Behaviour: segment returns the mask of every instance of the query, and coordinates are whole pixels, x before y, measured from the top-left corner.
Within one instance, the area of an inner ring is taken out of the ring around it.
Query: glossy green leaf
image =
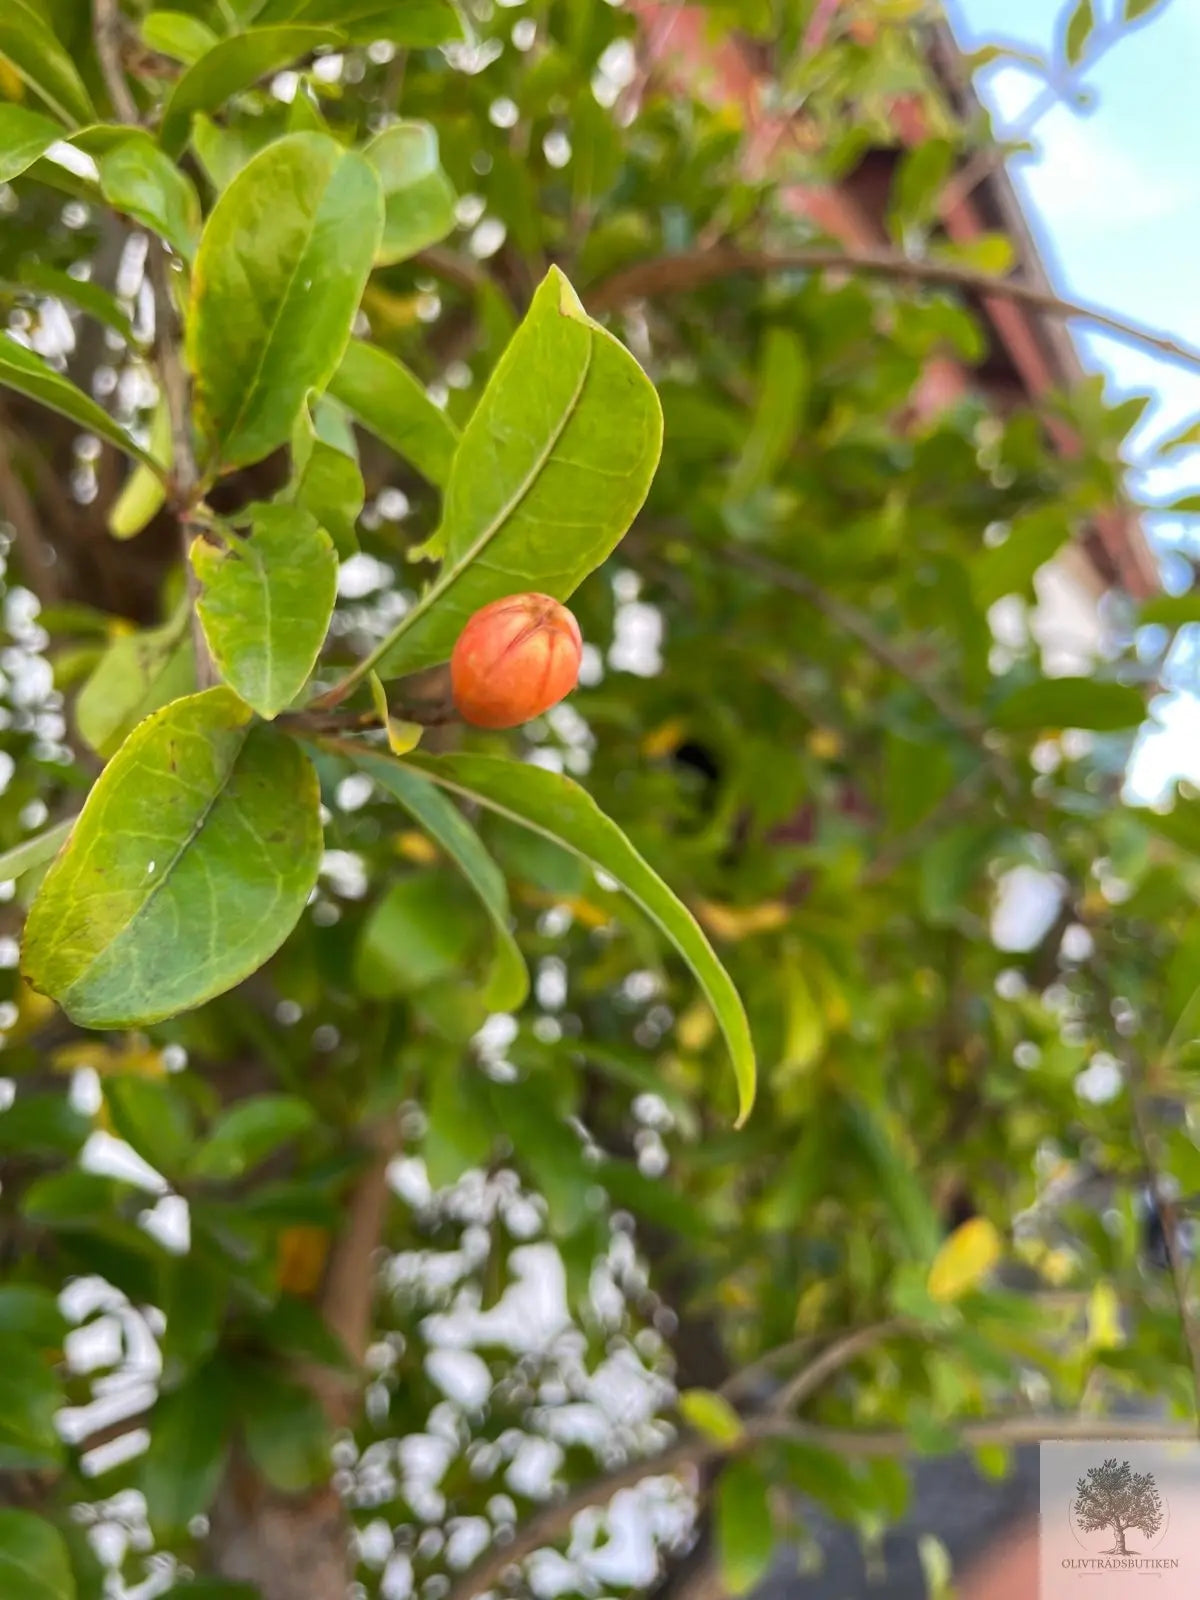
[[[278,948],[297,920],[315,883],[321,851],[318,787],[311,765],[292,741],[270,728],[252,724],[250,710],[228,689],[218,688],[175,701],[141,723],[96,781],[66,847],[44,880],[26,922],[22,967],[33,986],[51,995],[76,1022],[92,1028],[140,1025],[199,1004],[251,974]]]
[[[188,263],[194,256],[201,222],[200,201],[188,176],[145,134],[131,135],[100,156],[98,163],[101,192],[109,204],[158,234]]]
[[[25,170],[52,145],[64,137],[66,130],[46,116],[17,105],[0,103],[0,182],[7,182]]]
[[[190,65],[219,45],[219,36],[197,17],[184,12],[169,10],[155,10],[144,16],[140,26],[141,38],[148,48],[178,61]]]
[[[0,57],[6,59],[21,77],[46,103],[53,112],[71,126],[94,121],[96,113],[88,92],[70,56],[45,19],[45,12],[28,0],[5,0],[0,12]]]
[[[55,1424],[56,1413],[65,1401],[61,1387],[40,1351],[24,1336],[0,1333],[0,1472],[34,1470],[54,1466],[61,1460],[62,1448]]]
[[[330,1426],[312,1390],[260,1366],[239,1373],[239,1417],[249,1457],[270,1485],[285,1493],[297,1494],[327,1480],[330,1470]]]
[[[341,360],[382,227],[382,198],[374,171],[362,157],[320,133],[298,133],[274,142],[248,163],[223,193],[205,226],[194,268],[187,348],[195,380],[195,407],[212,465],[227,468],[255,461],[286,441],[309,390],[322,390]]]
[[[1033,731],[1044,728],[1077,728],[1101,731],[1113,731],[1137,726],[1146,715],[1144,698],[1138,690],[1130,686],[1083,677],[1060,677],[1043,679],[1013,691],[998,704],[991,718],[996,727],[1009,730]]]
[[[67,838],[74,823],[74,818],[69,818],[0,854],[0,883],[12,881],[50,860],[58,851]]]
[[[136,536],[155,516],[165,501],[165,488],[160,475],[139,464],[127,477],[108,514],[107,526],[114,539],[127,539]],[[171,469],[172,447],[169,411],[165,397],[161,394],[154,414],[148,446],[150,453],[164,470]]]
[[[630,525],[644,499],[659,458],[663,423],[656,393],[635,360],[615,338],[588,318],[570,285],[557,269],[551,269],[501,360],[462,437],[446,489],[441,530],[446,555],[439,575],[396,629],[379,663],[382,676],[402,675],[447,659],[464,624],[478,608],[506,594],[536,589],[563,601],[608,556]]]
[[[220,41],[192,64],[175,85],[164,109],[159,139],[168,156],[177,157],[187,143],[190,120],[194,114],[221,106],[233,95],[323,47],[336,47],[344,38],[338,30],[323,26],[254,27]]]
[[[295,1096],[267,1094],[246,1098],[223,1113],[197,1151],[192,1164],[192,1176],[224,1181],[236,1179],[257,1166],[282,1145],[310,1129],[316,1121],[315,1113],[307,1102]]]
[[[462,18],[452,0],[269,0],[259,20],[329,21],[344,31],[354,43],[385,40],[404,48],[432,47],[464,38]]]
[[[70,418],[82,428],[110,442],[158,474],[161,470],[150,454],[142,447],[97,403],[33,352],[6,333],[0,333],[0,386],[7,386]]]
[[[43,1518],[26,1511],[2,1507],[0,1511],[0,1591],[7,1600],[76,1600],[77,1591],[66,1544],[57,1529]]]
[[[312,515],[330,537],[339,556],[344,559],[358,550],[357,523],[366,496],[363,479],[356,457],[338,442],[322,435],[318,420],[337,408],[335,402],[324,400],[315,419],[306,406],[301,409],[292,433],[291,446],[293,475],[291,484],[283,497]]]
[[[1092,0],[1078,0],[1067,20],[1064,39],[1065,58],[1072,67],[1080,62],[1084,54],[1095,27],[1095,14]]]
[[[228,534],[222,547],[198,538],[191,547],[191,564],[203,587],[197,607],[209,649],[223,677],[260,715],[269,720],[292,703],[308,679],[324,641],[335,601],[338,561],[330,537],[307,511],[289,505],[263,504],[253,506],[250,538],[240,539]]]
[[[617,826],[601,812],[589,795],[569,778],[535,766],[486,756],[462,755],[432,758],[413,754],[404,765],[418,768],[441,786],[553,841],[612,877],[664,933],[692,969],[714,1011],[727,1042],[734,1067],[739,1095],[739,1124],[748,1116],[755,1094],[755,1056],[744,1009],[735,987],[691,914],[640,855]]]
[[[194,655],[186,607],[181,609],[176,617],[160,627],[119,636],[107,649],[76,699],[74,711],[76,727],[89,746],[104,758],[113,755],[133,728],[152,712],[195,689]]]
[[[430,398],[418,379],[397,359],[381,349],[356,340],[351,342],[329,384],[329,392],[361,423],[438,488],[446,485],[459,436],[452,422]]]
[[[389,125],[364,147],[363,153],[378,173],[385,201],[384,227],[376,263],[386,265],[402,261],[448,236],[455,224],[456,193],[440,165],[437,134],[431,124],[415,121],[402,121]]]
[[[774,1533],[768,1497],[768,1486],[757,1466],[746,1460],[736,1460],[724,1468],[717,1485],[714,1508],[716,1541],[721,1579],[728,1594],[735,1597],[749,1593],[767,1573],[774,1548]]]
[[[492,920],[496,939],[496,954],[483,999],[495,1011],[517,1010],[524,1002],[530,985],[525,963],[511,931],[511,915],[504,877],[464,815],[428,780],[402,764],[364,750],[355,754],[354,764],[394,797],[438,844],[476,892]]]
[[[678,1406],[680,1414],[690,1427],[719,1444],[730,1446],[737,1445],[744,1432],[742,1421],[735,1409],[723,1395],[710,1390],[696,1388],[684,1391],[679,1395]]]
[[[151,1526],[160,1537],[183,1533],[191,1519],[207,1510],[219,1485],[229,1448],[233,1420],[229,1379],[226,1370],[214,1361],[196,1370],[174,1391],[160,1398],[150,1419],[151,1441],[142,1463],[141,1485]]]

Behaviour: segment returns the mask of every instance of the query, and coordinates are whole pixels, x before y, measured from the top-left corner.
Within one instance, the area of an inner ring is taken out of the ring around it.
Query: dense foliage
[[[170,1592],[203,1600],[442,1596],[531,1581],[539,1594],[646,1586],[708,1497],[726,1587],[751,1588],[805,1493],[874,1538],[905,1506],[905,1455],[967,1446],[997,1476],[1013,1439],[1108,1427],[1114,1406],[1186,1433],[1198,1380],[1181,1225],[1200,1178],[1191,1107],[1200,917],[1200,804],[1185,794],[1165,813],[1122,803],[1124,766],[1175,628],[1200,619],[1194,600],[1105,600],[1104,647],[1049,677],[1031,622],[1035,573],[1095,545],[1096,522],[1122,505],[1122,444],[1143,402],[1107,407],[1098,381],[1025,407],[987,385],[997,346],[971,276],[1008,270],[1004,239],[953,247],[937,227],[939,196],[989,135],[934,68],[926,6],[907,0],[700,5],[714,59],[734,23],[770,85],[782,138],[723,83],[654,63],[633,6],[557,0],[179,0],[179,8],[7,0],[0,21],[0,514],[7,529],[0,877],[5,880],[0,1137],[0,1590],[13,1600]],[[570,600],[585,642],[580,691],[515,733],[468,730],[453,718],[444,663],[479,607],[524,590]],[[892,256],[849,272],[791,189],[832,184],[886,152]],[[941,407],[919,403],[930,369],[952,359],[969,381]],[[1062,33],[1069,62],[1086,64],[1095,20],[1085,0]],[[926,135],[901,152],[900,104]]]

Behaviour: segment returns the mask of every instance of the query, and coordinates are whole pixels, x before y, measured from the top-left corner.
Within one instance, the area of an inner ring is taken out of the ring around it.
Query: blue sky
[[[1085,111],[1063,101],[1041,118],[1032,137],[1037,152],[1009,163],[1053,285],[1070,298],[1086,300],[1200,347],[1200,0],[1161,0],[1157,8],[1071,77],[1071,87],[1088,91],[1092,103]],[[1171,467],[1153,466],[1152,444],[1200,414],[1200,370],[1187,370],[1076,324],[1073,328],[1085,365],[1108,373],[1110,399],[1148,392],[1156,398],[1131,446],[1137,488],[1155,498],[1200,487],[1200,451],[1173,456]],[[964,49],[995,41],[1019,44],[1062,63],[1061,19],[1067,7],[1052,0],[946,0],[952,24]],[[1164,731],[1143,737],[1136,767],[1136,789],[1148,797],[1160,791],[1174,770],[1200,783],[1200,700],[1188,695],[1160,701],[1154,709]],[[1021,127],[1023,114],[1045,86],[1042,77],[1005,64],[981,72],[978,86],[1004,132]],[[1095,0],[1100,32],[1120,14],[1121,0]],[[1159,519],[1158,530],[1168,545],[1184,528]],[[1173,589],[1187,583],[1168,561],[1165,574]]]

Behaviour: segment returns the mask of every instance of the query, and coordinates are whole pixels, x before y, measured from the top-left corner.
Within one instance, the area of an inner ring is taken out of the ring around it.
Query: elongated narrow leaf
[[[22,1510],[0,1508],[0,1593],[8,1600],[76,1600],[77,1592],[66,1545],[57,1529],[43,1518]]]
[[[689,911],[655,873],[622,832],[570,778],[527,764],[478,755],[431,757],[413,755],[405,758],[404,767],[415,767],[442,786],[544,836],[612,876],[658,926],[691,967],[715,1013],[730,1050],[739,1092],[739,1122],[744,1121],[753,1104],[756,1073],[754,1051],[743,1006],[734,985]]]
[[[27,349],[6,333],[0,333],[0,385],[9,387],[65,415],[83,428],[110,442],[161,476],[161,469],[149,453],[138,444],[93,400],[34,353]]]
[[[99,1028],[137,1026],[200,1004],[251,974],[277,949],[294,925],[316,880],[321,850],[318,785],[311,765],[293,741],[266,726],[253,725],[250,710],[227,688],[217,688],[173,702],[141,723],[97,780],[66,846],[47,875],[28,915],[22,961],[32,987],[48,994],[80,1025]]]
[[[186,610],[181,609],[179,615],[163,626],[121,636],[110,645],[76,699],[75,719],[79,732],[90,747],[105,758],[113,755],[129,732],[147,716],[164,705],[189,693],[195,686],[194,658]]]
[[[288,20],[333,22],[356,44],[384,40],[405,48],[431,47],[460,40],[465,36],[462,19],[452,0],[269,0],[258,20],[276,22]]]
[[[157,474],[139,463],[128,476],[108,513],[107,524],[112,537],[123,540],[134,537],[151,521],[165,501],[165,486]],[[169,410],[165,394],[160,394],[152,422],[148,447],[151,454],[166,471],[170,469],[173,453]]]
[[[342,358],[382,228],[382,197],[374,170],[364,159],[321,133],[298,133],[274,142],[248,163],[221,196],[204,229],[193,276],[187,352],[195,378],[196,410],[213,464],[226,468],[255,461],[286,441],[308,391],[323,389]]]
[[[338,560],[331,539],[308,512],[288,505],[260,505],[253,507],[251,536],[219,547],[197,538],[191,549],[191,563],[204,589],[197,608],[212,655],[224,678],[246,702],[268,720],[290,705],[307,681],[324,641],[336,596]]]
[[[1154,624],[1174,628],[1200,622],[1200,591],[1194,591],[1179,595],[1160,595],[1147,602],[1141,607],[1137,618],[1139,625]]]
[[[147,134],[132,134],[99,157],[100,187],[109,204],[159,234],[182,258],[190,262],[194,256],[201,218],[199,199],[190,180]]]
[[[17,105],[0,104],[0,182],[6,182],[20,174],[43,154],[50,146],[63,138],[66,130],[46,116]]]
[[[399,262],[446,237],[455,225],[456,193],[439,163],[437,131],[430,124],[417,121],[405,121],[391,124],[366,145],[363,152],[378,172],[385,201],[385,219],[377,263],[383,265]]]
[[[198,59],[177,82],[164,109],[160,140],[168,156],[178,156],[187,142],[191,116],[200,111],[209,111],[224,103],[231,96],[322,47],[336,47],[345,36],[326,26],[300,25],[256,27],[222,40]]]
[[[774,1535],[766,1482],[757,1466],[748,1460],[736,1460],[724,1469],[717,1486],[715,1508],[716,1539],[721,1577],[726,1591],[732,1597],[744,1595],[754,1588],[764,1576],[769,1566],[774,1547]]]
[[[510,928],[510,910],[505,879],[466,818],[430,781],[401,763],[364,750],[355,754],[355,765],[395,798],[433,838],[476,891],[496,929],[496,954],[484,1000],[493,1010],[516,1010],[523,1002],[530,986],[524,961]]]
[[[158,10],[150,12],[143,20],[140,29],[142,40],[150,49],[184,63],[190,65],[218,45],[219,37],[200,19],[179,11]]]
[[[997,705],[992,719],[995,727],[1014,730],[1073,727],[1099,731],[1113,731],[1137,726],[1145,716],[1144,697],[1132,686],[1080,677],[1064,677],[1042,680],[1013,691]]]
[[[1077,0],[1066,24],[1064,49],[1069,65],[1077,65],[1083,57],[1095,26],[1095,14],[1092,0]]]
[[[5,0],[0,7],[0,54],[55,113],[72,127],[95,119],[95,109],[87,90],[68,52],[44,19],[44,12],[28,0]]]
[[[535,295],[529,312],[505,352],[461,439],[446,489],[441,535],[446,558],[437,579],[400,625],[380,666],[381,676],[406,674],[446,659],[466,621],[480,607],[507,594],[533,589],[563,600],[607,557],[631,524],[646,495],[661,449],[662,423],[657,394],[635,360],[616,339],[587,317],[568,281],[552,268]]]
[[[21,287],[45,293],[67,301],[121,335],[130,345],[136,342],[132,322],[114,294],[92,282],[74,277],[69,273],[39,261],[27,259],[18,264],[17,281]]]
[[[356,340],[351,342],[329,384],[329,392],[361,423],[438,488],[446,485],[459,437],[456,428],[444,412],[431,401],[420,381],[397,359],[381,349]]]
[[[43,864],[54,856],[68,837],[75,819],[70,818],[0,854],[0,882],[10,882]]]
[[[141,1483],[152,1528],[161,1535],[182,1533],[192,1518],[206,1511],[218,1486],[229,1446],[233,1420],[231,1387],[226,1370],[215,1361],[194,1371],[176,1391],[159,1398],[151,1418],[151,1442],[141,1467]]]

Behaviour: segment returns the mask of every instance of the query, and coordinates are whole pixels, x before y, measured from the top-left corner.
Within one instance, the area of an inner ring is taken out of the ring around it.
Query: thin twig
[[[182,358],[179,322],[171,287],[173,272],[167,250],[161,240],[152,235],[148,241],[146,270],[153,294],[155,325],[155,354],[169,418],[172,447],[171,499],[179,524],[181,552],[191,610],[197,688],[205,689],[218,680],[196,607],[201,589],[189,559],[192,531],[188,516],[197,498],[199,475],[192,442],[190,382]],[[102,76],[118,120],[129,126],[139,126],[140,116],[121,65],[122,19],[117,0],[94,0],[93,33]]]
[[[833,1341],[813,1360],[783,1385],[771,1401],[770,1410],[774,1415],[785,1415],[794,1411],[821,1388],[828,1379],[868,1351],[892,1337],[917,1333],[922,1330],[902,1319],[892,1319],[887,1321],[857,1329]]]
[[[694,290],[725,278],[740,275],[766,275],[778,272],[836,270],[959,289],[965,292],[1015,301],[1058,319],[1082,318],[1122,339],[1149,347],[1172,360],[1191,366],[1200,366],[1200,349],[1171,338],[1158,331],[1121,318],[1106,309],[1062,298],[1051,291],[1011,278],[1001,278],[948,262],[914,259],[889,251],[850,251],[834,247],[811,247],[781,251],[748,251],[732,246],[655,258],[613,273],[585,293],[591,312],[611,311],[635,300]]]

